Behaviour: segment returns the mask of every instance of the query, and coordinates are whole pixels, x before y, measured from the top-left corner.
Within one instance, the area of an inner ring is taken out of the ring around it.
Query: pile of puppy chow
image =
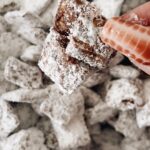
[[[150,150],[150,108],[150,77],[131,64],[129,60],[101,41],[100,34],[107,19],[120,15],[147,1],[147,0],[85,0],[0,0],[0,150]]]

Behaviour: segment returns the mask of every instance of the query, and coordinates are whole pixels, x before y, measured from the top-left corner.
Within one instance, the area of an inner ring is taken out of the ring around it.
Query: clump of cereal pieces
[[[126,78],[133,79],[137,78],[140,74],[140,71],[135,68],[134,68],[130,66],[120,65],[116,65],[118,66],[115,66],[111,68],[110,69],[110,75],[116,78]]]
[[[45,25],[37,16],[28,12],[26,13],[19,11],[13,11],[5,14],[5,19],[12,27],[13,25],[14,30],[19,34],[25,39],[31,43],[35,44],[36,45],[43,44],[44,39],[45,40],[47,33],[46,31],[49,29],[49,26]]]
[[[38,129],[36,128],[30,128],[26,130],[21,130],[18,132],[14,134],[13,134],[7,138],[7,139],[3,141],[3,146],[1,146],[5,149],[10,150],[25,150],[23,149],[30,150],[37,150],[39,149],[44,150],[48,150],[48,149],[44,143],[45,140],[44,137],[43,133]]]
[[[106,94],[105,100],[108,105],[109,106],[113,108],[119,109],[124,111],[133,109],[137,107],[141,107],[143,106],[145,102],[144,103],[143,86],[143,82],[139,79],[131,80],[133,79],[123,79],[124,78],[120,79],[114,80],[107,82],[106,89],[107,93]]]
[[[63,92],[67,93],[71,93],[81,84],[95,71],[94,69],[90,69],[89,66],[88,66],[69,56],[65,54],[65,50],[66,42],[69,40],[64,36],[60,35],[53,27],[52,29],[51,27],[50,32],[46,39],[42,53],[41,60],[40,58],[39,65],[40,67],[43,72],[49,77],[61,88]]]
[[[15,111],[15,109],[13,109],[13,108],[9,103],[5,101],[1,98],[0,99],[0,132],[1,130],[0,135],[0,140],[4,140],[2,139],[5,138],[11,133],[19,126],[20,122],[18,117]]]
[[[39,62],[39,65],[43,72],[48,76],[67,93],[71,93],[80,85],[92,74],[96,67],[100,70],[106,68],[109,61],[113,56],[114,52],[110,47],[101,42],[100,36],[100,32],[106,20],[100,15],[99,16],[99,11],[96,6],[89,2],[85,0],[61,0],[59,4],[58,10],[55,19],[53,27],[50,30],[50,32],[46,39],[43,50],[41,58]]]
[[[29,65],[25,63],[14,57],[9,57],[6,63],[5,68],[4,75],[6,80],[23,88],[39,88],[42,84],[42,75],[39,69],[37,68],[39,67]]]

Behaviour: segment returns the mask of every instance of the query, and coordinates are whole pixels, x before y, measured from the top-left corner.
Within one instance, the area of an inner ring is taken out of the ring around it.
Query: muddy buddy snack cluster
[[[69,93],[73,92],[76,88],[82,84],[90,75],[94,73],[95,68],[99,70],[106,68],[113,53],[112,49],[101,42],[100,35],[101,30],[106,20],[102,17],[100,12],[98,8],[92,3],[88,2],[85,0],[61,0],[56,15],[53,27],[50,30],[50,32],[46,39],[42,53],[41,59],[39,65],[43,72],[53,80],[64,92]]]
[[[104,25],[108,19],[121,14],[147,1],[145,0],[132,0],[132,2],[127,0],[31,0],[0,0],[0,150],[150,150],[150,89],[150,77],[145,74],[130,63],[128,59],[101,41],[100,35]]]

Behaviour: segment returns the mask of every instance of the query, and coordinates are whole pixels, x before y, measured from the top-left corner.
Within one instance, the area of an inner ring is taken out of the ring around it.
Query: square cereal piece
[[[93,46],[90,46],[89,44],[82,41],[77,38],[71,36],[70,41],[66,49],[66,53],[70,56],[84,62],[84,63],[88,64],[93,67],[96,67],[101,70],[102,69],[107,67],[108,63],[113,52],[113,50],[108,46],[104,45],[98,38],[96,42]]]
[[[138,108],[143,106],[145,102],[144,101],[143,87],[143,83],[142,80],[138,79],[127,79],[124,78],[120,79],[109,81],[106,84],[106,95],[105,100],[108,106],[118,109],[122,111],[133,110],[134,108]]]
[[[60,35],[54,28],[51,28],[50,32],[46,39],[42,54],[41,60],[39,61],[39,65],[42,71],[56,83],[64,92],[71,93],[89,77],[95,70],[73,58],[65,54],[65,50],[66,44],[68,40],[65,36]]]
[[[49,98],[45,101],[43,101],[40,107],[42,113],[49,117],[52,121],[56,122],[61,125],[66,125],[70,124],[71,121],[72,123],[72,119],[76,118],[78,116],[83,116],[84,112],[84,97],[81,92],[82,91],[77,90],[71,94],[69,95],[65,95],[62,93],[61,92],[55,84],[51,85],[51,90],[49,93]]]
[[[19,118],[15,111],[15,109],[10,105],[11,104],[5,101],[1,98],[0,99],[0,141],[10,135],[10,133],[11,133],[19,126],[20,122]]]
[[[62,33],[60,34],[68,35],[70,31],[70,28],[73,22],[77,19],[78,15],[81,11],[81,9],[82,9],[84,5],[82,4],[87,3],[85,0],[61,0],[59,4],[57,13],[55,19],[55,23],[54,28],[56,28],[57,32]]]
[[[116,122],[115,121],[113,125],[116,131],[122,133],[126,138],[135,139],[133,140],[138,139],[143,135],[144,131],[144,128],[142,128],[140,129],[137,124],[135,111],[134,110],[130,110],[130,111],[121,112],[118,117],[118,120]]]
[[[8,58],[6,63],[4,72],[4,76],[6,80],[11,82],[12,83],[21,87],[24,88],[32,89],[39,88],[42,86],[42,76],[41,72],[38,67],[29,65],[23,62],[16,58],[11,56],[11,57]]]
[[[47,25],[39,19],[36,15],[29,12],[17,11],[10,11],[12,12],[7,12],[4,17],[7,22],[7,23],[11,25],[13,30],[22,37],[29,42],[36,45],[43,44],[43,42],[47,35],[47,32],[46,32],[49,28],[49,26]]]
[[[24,150],[22,149],[27,150],[48,150],[48,149],[44,143],[45,142],[45,138],[43,132],[40,130],[34,127],[32,128],[24,129],[19,131],[15,133],[10,135],[7,139],[4,140],[3,146],[3,150]]]

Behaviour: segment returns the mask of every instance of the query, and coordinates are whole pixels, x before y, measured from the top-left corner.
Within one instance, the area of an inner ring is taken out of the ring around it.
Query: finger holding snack
[[[138,7],[126,14],[120,17],[116,17],[109,20],[108,20],[104,26],[101,36],[102,41],[120,52],[126,56],[138,67],[145,72],[149,74],[150,74],[150,11],[149,13],[150,7],[150,2],[148,2]]]

